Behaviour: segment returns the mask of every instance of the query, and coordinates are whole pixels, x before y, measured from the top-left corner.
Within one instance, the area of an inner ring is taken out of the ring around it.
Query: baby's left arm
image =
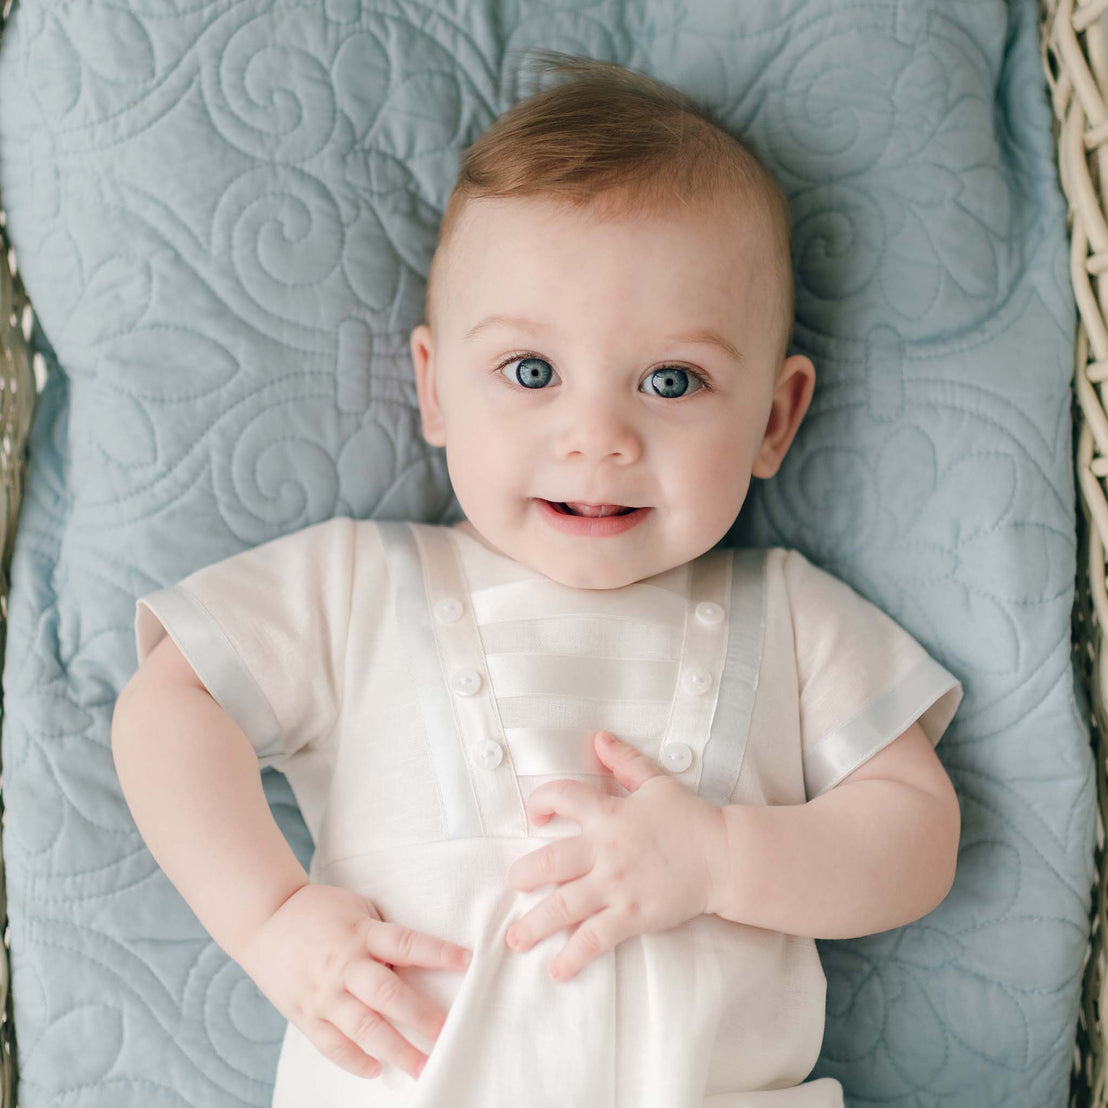
[[[925,915],[940,903],[952,886],[960,829],[960,813],[953,787],[918,722],[833,788],[802,805],[717,807],[676,781],[635,748],[602,731],[594,736],[596,754],[629,794],[623,798],[570,778],[547,782],[530,794],[525,808],[536,827],[557,813],[579,823],[581,834],[559,838],[515,860],[507,872],[507,884],[521,892],[552,884],[558,887],[515,920],[504,938],[511,949],[525,952],[550,934],[579,925],[548,968],[552,978],[573,978],[589,962],[633,935],[667,930],[701,914],[714,914],[746,925],[813,938],[847,938],[894,928]]]
[[[813,938],[836,939],[855,937],[898,927],[920,918],[938,906],[952,887],[960,833],[960,809],[952,784],[920,725],[916,723],[829,791],[802,805],[772,806],[730,805],[724,808],[727,859],[712,910],[727,919],[762,928]]]

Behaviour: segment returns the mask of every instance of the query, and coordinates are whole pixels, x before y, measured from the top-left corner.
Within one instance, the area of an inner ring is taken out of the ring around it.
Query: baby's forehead
[[[647,206],[598,197],[585,203],[574,203],[560,198],[542,195],[519,198],[485,197],[467,200],[452,230],[446,255],[452,255],[460,271],[487,256],[490,242],[511,249],[517,241],[561,243],[565,233],[586,235],[609,228],[631,237],[645,235],[664,223],[669,240],[695,240],[701,253],[709,252],[740,265],[763,264],[787,253],[772,232],[770,222],[758,206],[738,199],[725,203],[692,205],[672,204]],[[706,237],[703,230],[706,220],[712,227],[712,233]],[[440,242],[440,251],[448,245]]]
[[[784,305],[784,283],[792,281],[787,237],[783,246],[760,205],[739,199],[725,205],[628,205],[607,197],[581,204],[543,195],[520,197],[471,197],[459,211],[435,259],[429,312],[446,310],[455,323],[470,329],[476,320],[504,309],[498,293],[516,292],[519,280],[535,294],[546,280],[559,290],[578,273],[602,271],[617,282],[625,264],[645,276],[657,273],[661,288],[668,284],[679,301],[695,295],[698,309],[724,297],[728,302],[707,315],[731,314],[732,295],[759,302],[744,309],[746,333],[779,330],[779,319],[791,316],[791,305]],[[686,235],[695,242],[692,251],[680,249]],[[682,314],[677,303],[673,302],[674,316]],[[638,243],[651,244],[641,251]]]

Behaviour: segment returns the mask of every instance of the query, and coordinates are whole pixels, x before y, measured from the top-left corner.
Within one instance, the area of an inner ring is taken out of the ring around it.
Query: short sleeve
[[[236,721],[256,750],[261,765],[280,769],[285,761],[312,740],[325,738],[335,726],[340,706],[350,615],[357,533],[355,520],[335,518],[281,537],[200,569],[176,584],[138,599],[134,626],[139,664],[167,632],[218,704]]]
[[[918,721],[933,746],[937,745],[964,696],[961,683],[890,617],[837,578],[812,564],[801,553],[790,549],[782,561],[793,625],[799,689],[802,756],[806,790],[809,800],[829,790]]]

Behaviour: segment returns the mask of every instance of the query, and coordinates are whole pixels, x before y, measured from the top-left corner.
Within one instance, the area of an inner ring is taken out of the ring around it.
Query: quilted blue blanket
[[[0,187],[49,370],[32,430],[29,477],[12,570],[2,738],[9,904],[22,1108],[236,1108],[267,1105],[283,1021],[207,936],[144,848],[119,792],[108,743],[114,698],[135,668],[134,600],[226,555],[335,515],[439,521],[459,519],[441,453],[421,440],[407,340],[421,313],[426,271],[460,151],[522,93],[518,60],[535,44],[625,63],[683,88],[761,152],[789,195],[794,221],[798,349],[813,357],[820,379],[813,406],[778,477],[753,489],[732,541],[796,547],[889,612],[965,683],[966,701],[938,750],[962,799],[963,833],[956,886],[940,908],[912,926],[859,940],[819,944],[828,977],[827,1038],[814,1074],[839,1078],[851,1105],[1035,1108],[1065,1105],[1088,930],[1095,794],[1084,707],[1075,701],[1069,642],[1075,552],[1069,385],[1075,320],[1034,0],[790,0],[761,4],[650,0],[197,0],[187,3],[18,0],[0,49]],[[267,793],[304,861],[311,846],[283,779],[267,773]]]

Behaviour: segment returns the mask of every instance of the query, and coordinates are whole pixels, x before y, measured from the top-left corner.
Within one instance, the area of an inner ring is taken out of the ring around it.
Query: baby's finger
[[[598,812],[609,810],[614,798],[583,782],[564,778],[544,783],[530,793],[525,804],[526,813],[532,824],[537,826],[545,823],[550,816],[559,815],[568,818],[583,828],[587,820]]]
[[[381,1063],[364,1052],[335,1026],[326,1020],[314,1020],[308,1028],[302,1028],[306,1036],[321,1054],[347,1072],[359,1077],[372,1078],[379,1076],[382,1071]]]
[[[460,970],[464,971],[469,966],[470,954],[465,948],[441,939],[421,933],[395,923],[369,920],[367,930],[367,949],[378,961],[390,965],[417,966]]]
[[[446,1021],[446,1014],[428,998],[379,963],[366,959],[353,962],[346,969],[344,984],[346,991],[369,1008],[374,1009],[394,1023],[398,1021],[419,1031],[428,1038],[437,1039]]]
[[[595,885],[583,880],[577,880],[561,886],[514,922],[505,934],[506,941],[511,948],[520,951],[526,951],[542,939],[588,918],[604,907],[603,895]]]
[[[348,992],[343,992],[328,1009],[326,1017],[351,1043],[371,1057],[395,1065],[417,1079],[428,1058],[397,1031],[379,1010],[365,1004]],[[390,974],[392,980],[399,980]]]
[[[509,886],[519,891],[527,891],[550,884],[558,884],[581,877],[592,869],[595,859],[592,842],[584,836],[578,835],[557,840],[518,858],[510,865],[506,875]]]
[[[591,961],[610,950],[634,933],[625,925],[620,914],[610,908],[602,911],[584,921],[576,930],[570,939],[548,966],[548,973],[552,980],[564,981],[573,977]]]

